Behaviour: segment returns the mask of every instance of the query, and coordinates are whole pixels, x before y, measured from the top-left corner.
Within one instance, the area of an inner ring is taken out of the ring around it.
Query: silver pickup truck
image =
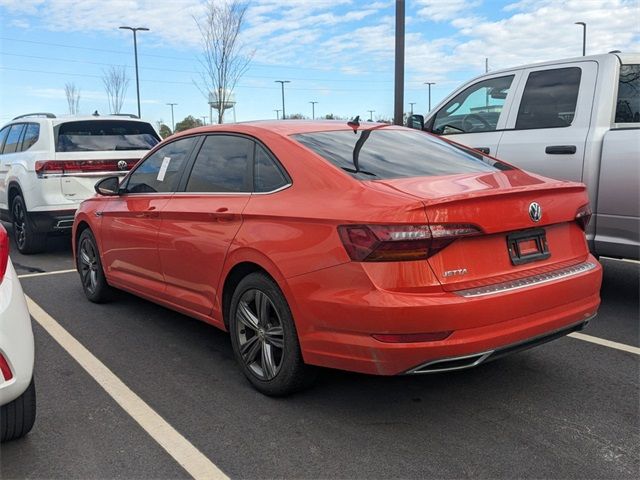
[[[553,178],[581,181],[587,185],[594,215],[586,233],[591,249],[597,255],[636,259],[640,258],[640,54],[614,53],[554,61],[489,72],[466,83],[449,95],[424,118],[418,115],[410,116],[409,125],[449,138],[511,163],[524,169]]]

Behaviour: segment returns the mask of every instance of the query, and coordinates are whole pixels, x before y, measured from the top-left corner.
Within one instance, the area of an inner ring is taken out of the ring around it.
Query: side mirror
[[[422,130],[424,129],[424,117],[423,115],[413,114],[408,117],[406,126],[410,128]]]
[[[95,184],[94,188],[97,194],[104,196],[115,196],[119,195],[119,186],[120,180],[118,176],[112,176],[103,179],[99,181]]]

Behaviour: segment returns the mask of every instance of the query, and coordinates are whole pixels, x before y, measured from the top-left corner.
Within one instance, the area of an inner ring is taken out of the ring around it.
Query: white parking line
[[[640,356],[640,348],[633,346],[592,336],[581,333],[575,332],[568,335],[573,338],[596,344],[610,348],[619,350],[635,354]]]
[[[632,259],[621,259],[609,257],[603,257],[601,258],[605,258],[608,260],[620,261],[625,262],[637,264],[640,264],[640,261]]]
[[[47,272],[43,272],[26,274],[18,275],[19,279],[35,277],[53,275],[77,272],[77,270],[75,269],[70,269],[66,270],[62,270]]]
[[[31,315],[96,381],[145,431],[195,479],[229,479],[226,475],[191,443],[156,412],[124,383],[104,364],[97,358],[27,295],[27,303]]]

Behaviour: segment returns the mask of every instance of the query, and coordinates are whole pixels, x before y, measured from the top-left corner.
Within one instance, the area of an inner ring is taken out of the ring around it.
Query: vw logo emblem
[[[118,169],[122,171],[127,169],[127,162],[123,160],[119,160],[117,164]]]
[[[531,220],[535,222],[539,222],[541,220],[542,216],[542,209],[540,205],[536,202],[532,202],[529,206],[528,210]]]

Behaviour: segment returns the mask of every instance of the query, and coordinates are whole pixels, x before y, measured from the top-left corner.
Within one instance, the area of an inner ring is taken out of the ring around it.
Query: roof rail
[[[119,113],[117,114],[111,114],[111,116],[119,116],[132,118],[139,119],[140,117],[136,116],[138,115],[132,114],[123,113]]]
[[[21,118],[30,117],[41,117],[52,118],[56,118],[55,114],[43,112],[37,112],[35,113],[31,113],[20,115],[12,119],[12,120],[16,120]]]

